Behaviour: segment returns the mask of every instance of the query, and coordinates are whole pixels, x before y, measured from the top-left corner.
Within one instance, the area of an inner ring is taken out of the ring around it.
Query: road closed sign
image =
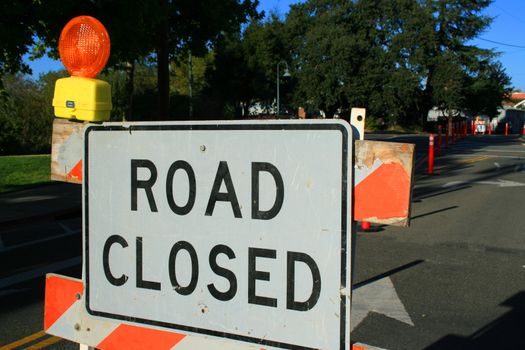
[[[84,271],[88,314],[139,324],[172,329],[184,333],[250,343],[263,348],[304,349],[349,349],[351,246],[351,130],[343,121],[317,121],[142,123],[110,123],[86,128],[84,163]]]

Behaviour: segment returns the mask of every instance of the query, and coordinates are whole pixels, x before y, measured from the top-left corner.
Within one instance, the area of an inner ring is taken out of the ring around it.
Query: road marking
[[[482,155],[480,156],[471,158],[459,161],[459,163],[464,164],[469,164],[477,162],[491,158],[491,156]]]
[[[482,151],[489,152],[494,152],[511,153],[525,153],[525,151],[519,150],[512,150],[494,149],[485,149]]]
[[[506,187],[518,187],[525,186],[525,183],[523,183],[512,181],[500,179],[497,180],[499,181],[454,181],[446,183],[440,187],[445,188],[454,187],[462,185],[478,184],[487,185],[495,185],[501,187],[501,188]]]
[[[357,327],[366,317],[371,312],[379,313],[404,323],[414,326],[414,324],[400,299],[389,276],[355,289],[352,296],[352,312],[351,329]]]
[[[45,195],[41,195],[39,196],[29,196],[16,198],[8,199],[7,202],[10,203],[19,203],[34,202],[47,200],[54,199],[57,197],[55,196]]]
[[[58,225],[66,232],[64,233],[71,234],[76,233],[80,231],[80,229],[73,230],[68,226],[61,222],[58,222]]]
[[[48,338],[33,345],[25,349],[26,350],[36,350],[43,349],[54,344],[59,342],[63,340],[64,339],[57,337],[53,336],[49,338]]]
[[[44,330],[42,330],[38,332],[21,339],[18,340],[9,344],[0,347],[0,350],[11,350],[21,346],[30,342],[36,339],[46,336],[46,334]]]
[[[525,156],[515,156],[495,155],[484,155],[482,156],[486,156],[490,158],[495,158],[512,159],[516,159],[520,160],[525,159]],[[450,158],[468,158],[472,157],[471,155],[457,154],[452,154],[445,157]]]

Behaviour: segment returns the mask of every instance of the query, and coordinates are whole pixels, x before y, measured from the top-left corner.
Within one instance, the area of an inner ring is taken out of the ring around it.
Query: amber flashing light
[[[110,38],[105,28],[101,22],[94,18],[89,16],[78,16],[68,22],[62,31],[59,41],[59,52],[61,60],[66,68],[72,76],[90,78],[94,78],[104,67],[108,60],[110,52]]]

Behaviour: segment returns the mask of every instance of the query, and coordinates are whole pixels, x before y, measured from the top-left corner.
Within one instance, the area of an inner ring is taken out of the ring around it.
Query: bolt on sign
[[[351,174],[352,134],[347,124],[336,121],[285,121],[251,122],[115,123],[88,126],[85,131],[84,178],[84,261],[87,310],[89,314],[144,325],[169,328],[190,334],[224,338],[271,348],[300,349],[350,349],[351,200],[352,182]]]

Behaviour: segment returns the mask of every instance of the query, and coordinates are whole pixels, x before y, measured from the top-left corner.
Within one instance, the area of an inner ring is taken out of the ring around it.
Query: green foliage
[[[108,67],[100,77],[112,84],[113,120],[139,120],[205,118],[239,118],[248,116],[250,107],[257,105],[269,114],[275,106],[276,79],[280,81],[281,106],[304,107],[315,114],[321,109],[329,117],[348,114],[351,107],[366,107],[370,117],[382,127],[417,124],[422,125],[430,108],[437,106],[446,111],[461,111],[494,115],[505,94],[510,91],[510,80],[493,52],[467,44],[486,29],[492,19],[481,14],[492,0],[467,1],[463,0],[308,0],[293,6],[284,20],[273,14],[263,21],[256,11],[257,0],[196,1],[191,0],[146,2],[137,0],[92,1],[88,0],[67,1],[50,0],[23,2],[1,2],[0,11],[9,14],[0,21],[0,74],[28,71],[21,58],[25,53],[37,58],[45,54],[56,56],[58,38],[63,25],[73,17],[82,14],[95,16],[105,24],[111,37],[112,51]],[[47,148],[52,114],[51,101],[55,79],[65,74],[52,72],[35,82],[16,75],[5,76],[3,89],[0,83],[0,152],[33,152]],[[293,78],[276,77],[276,66],[284,60],[288,64]]]
[[[495,52],[467,45],[467,41],[476,37],[489,25],[491,20],[480,12],[490,4],[490,0],[469,1],[457,0],[361,0],[352,2],[335,0],[310,0],[293,7],[286,21],[286,27],[290,40],[298,82],[296,90],[296,101],[324,110],[328,116],[347,113],[350,107],[366,107],[370,115],[378,117],[392,125],[397,124],[422,123],[431,107],[437,106],[446,110],[467,110],[478,113],[484,110],[495,110],[497,100],[501,103],[502,92],[509,90],[510,81],[503,70],[495,68]],[[479,93],[485,97],[479,98],[473,96]]]
[[[432,101],[434,105],[445,111],[460,110],[464,103],[464,95],[466,75],[459,64],[456,60],[456,56],[451,52],[447,51],[435,59],[433,74],[428,78],[432,79],[428,82],[434,87],[433,92]]]
[[[45,155],[43,156],[6,156],[0,157],[0,193],[22,189],[42,183],[46,183],[50,181],[50,155]]]
[[[206,79],[206,74],[207,70],[212,69],[214,62],[214,56],[212,52],[210,52],[201,57],[192,56],[191,63],[191,73],[192,79],[191,84],[193,96],[200,96],[207,87],[209,83]],[[170,79],[170,92],[183,96],[189,96],[190,76],[190,66],[188,56],[185,56],[180,59],[170,64],[170,76],[174,79]]]
[[[28,52],[30,47],[34,44],[34,30],[39,27],[38,17],[37,13],[40,6],[32,2],[6,1],[0,1],[0,12],[2,16],[0,23],[0,78],[7,73],[15,73],[19,72],[28,73],[30,70],[27,64],[23,63],[22,56]],[[33,10],[28,9],[32,6]]]
[[[359,34],[354,29],[354,22],[349,17],[355,6],[352,2],[313,0],[300,5],[293,6],[286,23],[291,40],[295,72],[298,83],[295,99],[297,101],[303,100],[318,108],[323,110],[331,117],[339,109],[348,108],[349,102],[346,98],[345,90],[352,89],[349,84],[356,85],[356,64],[350,64],[352,60],[363,62],[359,54],[363,45],[358,39]],[[354,89],[354,98],[359,99],[360,93],[359,89]]]
[[[213,67],[207,74],[210,81],[210,88],[206,92],[223,100],[230,117],[240,118],[248,116],[248,108],[257,103],[268,113],[275,98],[276,90],[276,71],[278,63],[289,58],[285,43],[283,23],[275,16],[271,16],[267,21],[261,21],[255,20],[250,23],[242,34],[238,32],[229,33],[217,43],[215,51],[215,61]],[[283,80],[281,98],[286,101],[286,82]],[[282,72],[284,67],[283,63],[280,67]]]
[[[4,103],[0,104],[0,138],[0,154],[16,154],[49,153],[50,149],[51,127],[53,114],[50,101],[46,99],[47,86],[39,84],[20,75],[8,75],[4,77],[3,82],[8,95]]]
[[[466,108],[474,114],[484,114],[492,117],[498,115],[498,109],[501,105],[501,102],[511,94],[511,82],[500,62],[482,62],[479,70],[475,76],[466,78],[468,84],[465,93]]]

